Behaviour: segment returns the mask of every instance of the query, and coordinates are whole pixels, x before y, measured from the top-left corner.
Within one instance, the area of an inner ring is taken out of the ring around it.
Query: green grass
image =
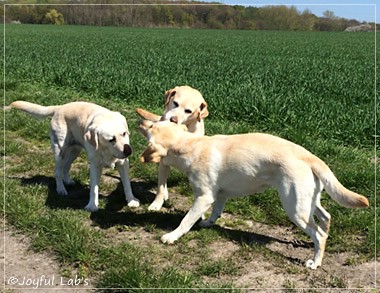
[[[224,259],[208,259],[209,246],[218,241],[234,241],[245,237],[237,231],[232,235],[221,229],[194,229],[171,248],[159,245],[159,237],[176,227],[186,211],[177,207],[171,199],[165,212],[149,213],[146,208],[153,199],[157,178],[157,165],[142,165],[138,159],[147,143],[137,131],[138,116],[134,113],[135,107],[142,107],[158,113],[163,112],[163,92],[177,85],[188,84],[201,91],[209,105],[210,115],[206,120],[206,133],[211,134],[222,133],[227,134],[257,131],[275,134],[302,145],[326,161],[345,186],[367,196],[371,206],[364,210],[350,210],[340,207],[325,194],[321,202],[331,214],[333,220],[327,247],[329,253],[349,251],[359,254],[362,259],[373,259],[375,248],[375,222],[374,109],[378,108],[374,98],[374,34],[314,33],[158,29],[138,29],[99,27],[6,25],[5,48],[5,103],[20,99],[47,105],[80,100],[91,101],[123,113],[128,120],[134,152],[131,158],[132,189],[143,204],[141,208],[132,210],[125,206],[119,183],[108,179],[118,175],[109,169],[102,178],[100,212],[90,214],[82,210],[88,199],[89,169],[86,156],[82,155],[73,168],[73,176],[78,184],[70,190],[73,195],[65,198],[56,195],[53,174],[54,163],[49,149],[48,120],[36,120],[16,111],[5,113],[5,203],[4,210],[8,222],[31,237],[33,249],[52,251],[66,273],[77,267],[83,276],[91,276],[99,287],[142,288],[232,287],[233,284],[220,281],[219,276],[239,274],[239,263]],[[261,195],[228,201],[225,211],[237,216],[235,222],[247,220],[273,225],[291,226],[282,208],[276,191],[270,190]],[[172,170],[169,181],[170,192],[182,194],[184,203],[189,204],[192,193],[187,180],[183,174]],[[262,254],[270,263],[282,262],[281,257],[264,247],[246,249],[242,240],[239,259],[253,253]],[[151,250],[160,255],[158,260],[153,258]],[[209,284],[204,277],[211,277]],[[300,233],[300,239],[308,239]],[[293,288],[291,281],[286,285]]]
[[[142,106],[156,110],[163,109],[163,91],[179,84],[189,84],[201,91],[209,102],[211,118],[222,124],[214,130],[226,127],[232,122],[248,124],[250,130],[271,131],[290,138],[303,139],[307,137],[328,139],[334,138],[345,144],[369,147],[373,145],[374,123],[374,34],[368,34],[256,32],[252,31],[222,31],[202,30],[202,34],[195,30],[147,29],[118,29],[106,27],[86,27],[64,26],[52,28],[48,26],[6,26],[6,86],[11,88],[23,80],[38,82],[49,86],[74,89],[73,97],[64,96],[54,98],[57,102],[83,97],[83,92],[91,100],[95,98],[122,103],[127,107]],[[41,96],[37,101],[43,101],[50,97]]]

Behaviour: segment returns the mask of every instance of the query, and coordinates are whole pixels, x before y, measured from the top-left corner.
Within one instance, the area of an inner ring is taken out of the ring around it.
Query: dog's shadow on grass
[[[72,185],[65,185],[69,195],[64,196],[57,193],[56,188],[55,178],[41,175],[36,175],[38,176],[17,178],[23,186],[39,185],[48,186],[48,192],[45,204],[48,207],[52,209],[65,209],[69,208],[77,210],[83,209],[88,204],[89,200],[90,186],[76,182]],[[105,200],[106,204],[105,208],[100,208],[100,210],[104,210],[111,215],[123,209],[127,204],[124,195],[122,183],[120,181],[117,186],[109,195],[105,196],[102,193],[102,184],[100,187],[99,198]],[[151,192],[147,191],[156,185],[156,182],[143,182],[131,180],[131,185],[135,196],[140,200],[141,204],[149,203],[153,200],[155,195]]]
[[[173,209],[169,212],[164,212],[144,211],[136,212],[132,209],[125,211],[117,211],[105,208],[91,214],[91,218],[94,224],[103,229],[108,229],[118,225],[130,227],[136,227],[141,228],[147,231],[153,227],[158,229],[163,230],[162,235],[174,230],[180,223],[185,216],[186,212]],[[226,228],[218,225],[208,228],[203,228],[195,224],[189,233],[193,233],[205,229],[216,231],[218,235],[227,240],[238,244],[243,247],[246,246],[255,247],[264,253],[270,253],[271,256],[282,258],[296,265],[303,265],[302,260],[294,257],[284,255],[280,252],[273,251],[269,246],[272,243],[278,243],[285,247],[291,246],[295,248],[301,247],[306,248],[312,247],[311,243],[301,242],[294,242],[249,231],[243,231],[238,229]]]
[[[228,240],[238,243],[242,246],[258,247],[260,251],[264,252],[266,251],[275,258],[277,257],[285,259],[294,264],[303,266],[303,261],[297,257],[287,256],[281,252],[276,251],[271,249],[269,245],[272,243],[277,243],[284,247],[286,247],[285,250],[289,249],[300,248],[306,248],[308,249],[313,248],[313,244],[309,242],[299,241],[294,241],[284,240],[273,236],[269,236],[249,231],[244,231],[236,229],[222,227],[217,225],[210,228],[215,230],[222,236]]]
[[[98,195],[106,199],[105,207],[100,208],[97,212],[91,213],[90,219],[93,221],[93,225],[97,226],[102,229],[106,229],[118,225],[146,228],[147,227],[154,227],[169,232],[178,227],[186,212],[171,207],[169,212],[161,212],[147,211],[144,207],[136,208],[126,208],[127,204],[124,197],[123,187],[120,181],[116,189],[107,196]],[[90,190],[89,186],[78,183],[67,187],[69,195],[65,196],[58,195],[56,191],[55,178],[51,177],[38,175],[30,178],[21,178],[21,185],[33,185],[40,184],[48,187],[48,195],[45,203],[49,208],[56,209],[66,209],[68,208],[81,210],[88,204]],[[242,246],[247,245],[254,245],[265,248],[269,243],[276,242],[285,245],[291,245],[295,247],[312,248],[312,243],[286,241],[278,238],[249,231],[244,231],[237,229],[228,228],[217,225],[209,228],[202,228],[196,223],[190,231],[197,231],[201,229],[211,229],[215,231],[222,237],[230,241],[238,243]],[[156,181],[134,181],[132,178],[131,183],[133,192],[143,206],[151,203],[154,199],[155,195],[151,190],[156,187]],[[291,262],[296,264],[300,264],[301,260],[290,257],[282,256]]]
[[[65,186],[69,194],[65,196],[57,194],[56,187],[55,178],[47,176],[38,175],[31,177],[26,177],[18,178],[23,186],[39,185],[48,186],[48,192],[47,197],[45,203],[46,206],[52,209],[64,209],[68,208],[75,209],[83,209],[88,202],[89,198],[89,187],[77,182],[73,185]]]
[[[148,225],[153,225],[158,228],[166,230],[174,229],[179,223],[186,213],[173,210],[169,213],[152,212],[146,211],[144,207],[137,208],[128,208],[125,198],[122,184],[120,181],[114,190],[107,196],[102,195],[102,184],[100,187],[99,198],[105,202],[105,206],[100,206],[98,211],[91,213],[90,219],[93,221],[93,225],[106,229],[116,225],[137,226],[145,227]],[[29,177],[18,178],[23,186],[38,185],[43,185],[48,187],[48,192],[45,203],[48,208],[55,209],[66,209],[83,210],[88,203],[89,199],[90,187],[77,182],[73,185],[65,186],[68,192],[66,196],[59,195],[56,191],[56,187],[55,178],[41,175]],[[131,186],[134,194],[140,201],[140,205],[143,206],[151,203],[155,197],[155,193],[149,191],[157,186],[156,181],[143,181],[131,179]],[[112,177],[117,177],[110,175],[105,175]]]
[[[120,202],[120,197],[112,196],[108,202],[107,206],[103,209],[91,214],[91,219],[95,225],[102,229],[107,229],[118,225],[132,227],[137,227],[146,230],[153,227],[158,229],[163,230],[162,235],[171,231],[178,227],[187,212],[188,211],[178,210],[174,207],[170,207],[169,211],[147,211],[146,207],[135,209],[131,208],[125,209],[121,209],[125,204],[125,202]],[[311,248],[313,244],[305,242],[296,242],[284,240],[273,236],[269,236],[250,231],[245,231],[237,229],[224,227],[218,225],[208,228],[202,228],[197,223],[191,229],[190,233],[205,229],[209,229],[217,232],[220,237],[232,242],[237,243],[241,246],[247,246],[257,247],[270,252],[278,257],[282,257],[292,263],[299,265],[303,265],[302,260],[279,253],[271,250],[268,245],[272,243],[278,243],[284,246],[291,246],[295,248]],[[135,196],[139,198],[142,204],[150,204],[156,195],[147,191],[156,186],[156,182],[145,182],[135,186],[134,191]]]
[[[123,194],[123,188],[121,184],[108,196],[106,206],[91,214],[91,219],[93,223],[102,229],[106,229],[118,225],[144,228],[150,226],[169,231],[174,229],[178,226],[185,214],[185,212],[176,210],[171,207],[170,212],[162,212],[148,211],[147,206],[155,199],[155,193],[149,191],[157,187],[157,181],[147,181],[141,182],[139,181],[131,182],[133,192],[136,198],[140,199],[140,207],[136,208],[129,208]]]

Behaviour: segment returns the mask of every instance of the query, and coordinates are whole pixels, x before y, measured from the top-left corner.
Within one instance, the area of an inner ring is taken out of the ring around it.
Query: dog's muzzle
[[[132,147],[131,149],[130,145],[126,144],[124,146],[123,152],[126,157],[130,156],[132,153]]]
[[[173,115],[170,119],[170,122],[177,124],[178,124],[178,117],[174,116]]]
[[[176,116],[170,116],[170,118],[168,114],[168,116],[164,115],[162,116],[161,117],[160,121],[166,121],[168,120],[173,123],[178,124],[178,117]]]

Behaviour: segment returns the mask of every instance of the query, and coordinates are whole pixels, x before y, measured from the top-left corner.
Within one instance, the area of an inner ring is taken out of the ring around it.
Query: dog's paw
[[[176,233],[172,232],[170,233],[168,233],[162,236],[161,239],[162,242],[168,244],[173,244],[177,239],[178,241],[178,235],[177,237]]]
[[[311,259],[306,262],[306,267],[312,269],[312,270],[316,270],[319,265],[312,260]]]
[[[75,185],[75,181],[74,180],[70,178],[66,178],[65,180],[64,178],[64,183],[67,185]]]
[[[128,206],[131,207],[139,207],[140,205],[140,203],[138,199],[136,198],[133,199],[128,202]]]
[[[90,212],[95,212],[99,210],[99,208],[94,204],[90,203],[86,205],[84,209]]]
[[[149,207],[148,208],[149,211],[159,211],[161,208],[164,202],[162,201],[153,201]]]
[[[207,220],[203,220],[199,222],[199,226],[204,227],[202,228],[206,228],[210,227],[214,225],[214,222]]]
[[[59,195],[63,196],[67,196],[68,194],[68,193],[65,187],[63,186],[59,187],[57,187],[57,190],[56,190]]]

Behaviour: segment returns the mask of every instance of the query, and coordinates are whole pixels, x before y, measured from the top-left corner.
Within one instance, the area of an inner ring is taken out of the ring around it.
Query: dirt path
[[[0,247],[3,252],[1,256],[1,269],[4,273],[3,286],[1,287],[7,290],[5,292],[19,293],[17,292],[48,292],[51,288],[55,293],[68,292],[91,292],[91,280],[76,277],[68,278],[62,275],[58,262],[53,259],[52,255],[45,253],[35,253],[30,250],[30,239],[24,236],[14,233],[7,224],[4,230],[4,223],[0,223],[1,229],[0,233],[1,237]],[[45,290],[36,290],[41,288]]]
[[[236,288],[251,288],[260,289],[264,292],[274,292],[278,289],[285,289],[318,288],[346,288],[355,293],[356,288],[361,288],[362,292],[375,292],[376,288],[375,261],[367,262],[353,266],[344,264],[353,256],[343,252],[342,254],[326,254],[323,267],[315,271],[300,268],[295,271],[290,270],[293,266],[285,262],[275,265],[266,258],[256,255],[253,259],[248,258],[240,269],[238,275],[226,275],[217,277],[232,282]],[[62,270],[51,254],[45,253],[35,253],[30,250],[30,238],[14,233],[8,225],[4,228],[1,222],[1,238],[0,247],[5,252],[1,259],[1,265],[5,272],[4,279],[6,292],[46,292],[47,287],[57,293],[64,292],[92,292],[91,280],[74,277],[70,278],[62,277]],[[253,225],[248,229],[259,235],[264,229],[267,234],[287,241],[267,243],[267,248],[274,252],[284,255],[290,259],[299,259],[310,253],[310,248],[290,244],[293,238],[291,231],[286,231],[264,225]],[[241,245],[229,240],[221,240],[213,243],[209,250],[214,252],[213,259],[236,257],[236,253]],[[217,281],[214,277],[207,281]],[[43,287],[45,290],[35,290]],[[230,229],[224,225],[225,229]],[[379,270],[379,264],[376,269]]]
[[[255,242],[260,241],[260,235],[265,235],[273,240],[262,245],[261,251],[252,257],[247,259],[241,267],[238,276],[228,276],[236,288],[266,288],[268,292],[298,289],[310,290],[312,292],[323,290],[325,291],[341,289],[343,291],[355,292],[359,291],[366,292],[375,292],[379,282],[379,277],[376,273],[380,267],[375,261],[361,262],[355,254],[351,253],[326,253],[321,267],[316,270],[307,269],[304,264],[305,259],[313,257],[313,246],[306,245],[298,240],[294,233],[296,228],[291,227],[287,228],[262,224],[251,221],[245,221],[244,228],[238,228],[242,233],[247,232],[257,238]],[[233,256],[235,251],[237,251],[241,245],[228,240],[219,243],[221,255],[214,256],[218,258],[229,255]],[[220,226],[227,230],[235,231],[236,227],[232,228],[221,221]],[[223,214],[224,219],[233,218],[231,214]],[[354,260],[357,264],[348,264]]]
[[[236,287],[246,287],[247,286],[255,288],[282,288],[286,287],[290,289],[305,288],[331,289],[336,288],[345,288],[355,290],[360,288],[374,291],[379,282],[379,276],[375,274],[380,268],[379,264],[374,261],[365,262],[361,263],[357,256],[352,253],[326,253],[321,267],[316,270],[311,270],[306,268],[303,263],[308,257],[312,259],[313,253],[313,246],[308,247],[308,245],[300,244],[297,238],[294,234],[294,228],[290,227],[286,228],[278,226],[273,226],[252,222],[254,221],[245,221],[246,231],[258,235],[266,235],[276,240],[265,243],[265,247],[273,256],[280,255],[280,259],[272,259],[275,261],[267,261],[271,259],[260,256],[249,261],[244,265],[240,276],[233,280]],[[229,245],[224,245],[223,254],[227,254]],[[233,216],[228,214],[224,214],[224,218],[232,218]],[[227,229],[231,229],[222,222],[221,225]],[[357,264],[348,264],[354,260]],[[259,254],[266,254],[262,252]]]

